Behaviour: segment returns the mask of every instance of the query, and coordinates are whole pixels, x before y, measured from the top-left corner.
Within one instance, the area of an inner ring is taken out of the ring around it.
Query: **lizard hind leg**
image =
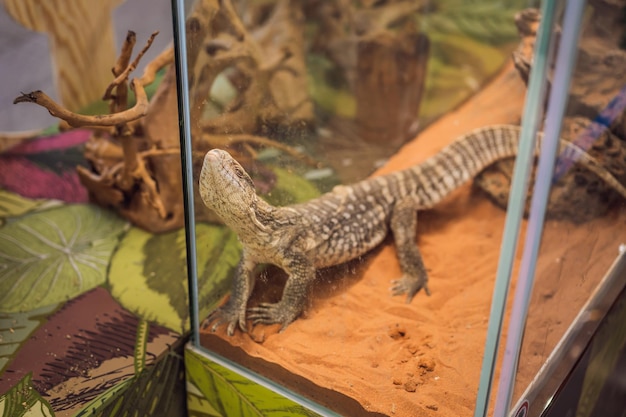
[[[410,303],[415,295],[422,289],[428,295],[430,295],[430,291],[427,285],[428,277],[422,258],[421,254],[416,244],[417,215],[416,210],[417,205],[413,199],[407,198],[396,203],[392,213],[390,226],[395,241],[398,258],[403,275],[401,278],[392,282],[392,295],[398,295],[407,294],[407,303]]]

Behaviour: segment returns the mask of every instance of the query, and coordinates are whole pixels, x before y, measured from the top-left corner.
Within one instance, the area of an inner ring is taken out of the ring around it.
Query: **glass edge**
[[[265,377],[204,347],[196,345],[192,343],[187,348],[197,353],[221,366],[246,378],[253,382],[262,386],[324,417],[340,417],[340,415],[321,405],[301,395],[296,393],[273,381]]]
[[[537,181],[533,190],[531,206],[518,276],[508,328],[508,334],[502,360],[500,376],[494,412],[494,416],[505,416],[509,410],[512,398],[516,372],[524,329],[534,282],[537,261],[544,223],[547,204],[552,181]],[[575,1],[566,3],[562,26],[562,31],[554,71],[555,75],[549,95],[543,138],[540,145],[539,162],[535,178],[552,178],[559,144],[562,122],[569,97],[569,88],[577,54],[578,42],[585,1]]]
[[[549,56],[554,44],[554,37],[551,36],[557,3],[553,1],[544,1],[541,7],[541,22],[539,26],[533,59],[533,66],[530,76],[522,120],[522,127],[520,135],[520,146],[516,158],[504,229],[491,306],[484,352],[474,413],[474,417],[483,417],[487,415],[502,327],[506,302],[514,259],[517,246],[524,204],[534,153],[536,135],[543,108],[543,99],[545,95],[546,71]]]
[[[186,50],[185,15],[184,0],[171,0],[176,73],[179,126],[181,149],[181,157],[185,227],[189,304],[190,324],[192,344],[199,346],[198,288],[197,269],[195,223],[194,202],[193,173],[192,148],[190,125],[188,73]]]

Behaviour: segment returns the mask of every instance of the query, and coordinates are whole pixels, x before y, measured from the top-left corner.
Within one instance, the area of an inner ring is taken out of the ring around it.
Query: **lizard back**
[[[415,210],[430,208],[473,177],[493,162],[516,154],[520,129],[514,126],[494,126],[475,130],[463,136],[424,162],[407,169],[361,181],[349,186],[337,186],[330,192],[308,202],[289,206],[301,215],[304,226],[302,230],[308,245],[308,250],[316,260],[316,266],[321,267],[341,263],[366,253],[380,243],[388,233],[390,217],[397,202],[407,199],[411,200]]]

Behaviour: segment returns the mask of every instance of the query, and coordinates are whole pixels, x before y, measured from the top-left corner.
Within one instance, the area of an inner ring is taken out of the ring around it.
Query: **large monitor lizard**
[[[417,210],[431,208],[486,167],[499,159],[514,156],[517,152],[520,129],[515,126],[502,125],[482,128],[464,135],[424,162],[404,170],[364,180],[352,185],[334,187],[332,191],[308,202],[282,207],[272,206],[257,196],[252,179],[226,151],[214,149],[206,154],[199,181],[200,194],[206,206],[211,209],[238,235],[244,249],[233,282],[231,295],[227,303],[212,313],[202,325],[206,328],[213,322],[212,331],[222,324],[227,324],[227,334],[232,335],[237,325],[246,332],[246,313],[254,324],[281,324],[282,331],[301,314],[306,303],[307,291],[316,274],[316,269],[346,262],[368,252],[380,243],[391,230],[403,276],[392,284],[392,295],[406,294],[407,303],[422,289],[429,295],[427,271],[416,243]],[[276,303],[266,303],[247,309],[247,303],[255,283],[254,267],[264,263],[277,265],[288,274],[281,300]],[[626,198],[626,189],[592,158],[564,140],[562,146],[572,147],[579,157],[578,162],[595,173]]]

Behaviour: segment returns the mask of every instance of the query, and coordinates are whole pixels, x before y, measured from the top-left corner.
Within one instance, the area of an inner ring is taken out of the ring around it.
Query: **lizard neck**
[[[228,226],[236,232],[242,242],[246,245],[265,245],[278,238],[290,233],[291,229],[287,226],[294,224],[296,218],[299,217],[296,211],[288,207],[277,207],[265,202],[262,198],[257,198],[254,203],[249,207],[248,215],[242,218],[233,218],[226,222]]]
[[[268,203],[259,197],[256,202],[256,207],[254,208],[255,218],[254,222],[260,224],[264,228],[271,228],[275,222],[276,217],[279,213],[281,211],[279,207],[276,207]]]

